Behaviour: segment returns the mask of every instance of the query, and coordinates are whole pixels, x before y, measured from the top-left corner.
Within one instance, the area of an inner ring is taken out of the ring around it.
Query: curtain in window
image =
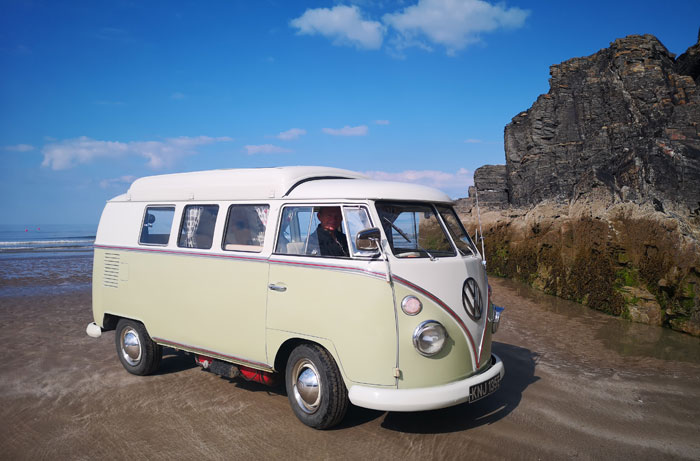
[[[257,232],[255,237],[257,245],[263,245],[265,231],[267,224],[268,217],[269,211],[269,206],[265,205],[263,206],[255,206],[255,211],[260,222],[263,226],[258,226]]]
[[[260,221],[263,225],[265,228],[267,226],[267,222],[269,211],[269,207],[268,205],[265,205],[261,206],[255,206],[255,210],[257,214]]]
[[[204,207],[202,206],[189,206],[186,212],[184,229],[185,237],[185,247],[190,248],[196,248],[196,240],[195,238],[197,230]]]

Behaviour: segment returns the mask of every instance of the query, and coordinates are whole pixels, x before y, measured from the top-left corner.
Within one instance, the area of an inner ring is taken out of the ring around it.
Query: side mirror
[[[360,251],[379,252],[379,242],[381,238],[380,230],[377,228],[370,228],[359,231],[356,236],[356,248]]]

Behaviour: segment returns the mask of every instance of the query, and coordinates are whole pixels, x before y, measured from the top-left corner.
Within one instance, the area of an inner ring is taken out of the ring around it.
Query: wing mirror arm
[[[386,273],[386,279],[387,283],[391,283],[392,278],[390,264],[388,256],[388,249],[383,247],[389,243],[381,240],[381,233],[379,228],[368,228],[358,232],[356,236],[356,248],[361,251],[373,252],[382,256],[387,266]]]
[[[356,235],[356,248],[360,251],[364,251],[377,253],[377,252],[381,253],[382,251],[380,243],[381,239],[381,234],[379,228],[369,228],[359,231]]]

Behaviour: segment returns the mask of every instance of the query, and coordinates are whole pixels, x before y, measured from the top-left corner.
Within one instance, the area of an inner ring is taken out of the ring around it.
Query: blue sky
[[[264,1],[0,1],[0,193],[3,210],[0,224],[97,223],[105,200],[125,192],[133,178],[155,174],[208,169],[297,165],[325,165],[366,172],[375,177],[414,181],[442,188],[453,197],[465,196],[475,169],[484,164],[504,163],[503,126],[548,90],[549,66],[573,57],[591,55],[626,34],[654,34],[672,53],[681,54],[696,41],[700,22],[700,1],[587,1],[583,2],[448,0],[314,2]]]

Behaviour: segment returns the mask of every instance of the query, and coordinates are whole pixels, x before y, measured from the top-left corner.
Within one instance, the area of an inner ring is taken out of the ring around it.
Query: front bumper
[[[498,356],[492,353],[492,366],[485,371],[460,381],[453,382],[448,384],[431,387],[411,389],[390,389],[356,385],[352,386],[349,391],[349,399],[355,406],[384,411],[399,411],[403,412],[433,410],[453,406],[468,401],[471,387],[486,381],[498,375],[503,378],[505,371],[504,365]]]

